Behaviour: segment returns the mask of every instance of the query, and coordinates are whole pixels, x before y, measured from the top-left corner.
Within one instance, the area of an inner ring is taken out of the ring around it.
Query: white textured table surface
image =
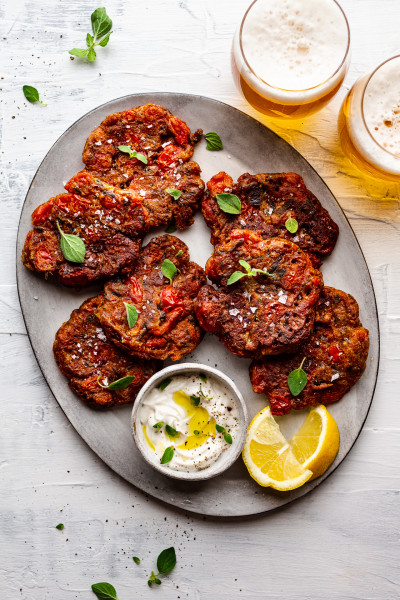
[[[0,596],[8,600],[93,599],[90,584],[106,580],[116,586],[120,600],[136,598],[250,600],[258,598],[392,600],[399,598],[399,477],[400,439],[398,395],[400,348],[399,185],[380,183],[364,177],[352,167],[340,150],[336,123],[341,101],[354,80],[371,66],[399,50],[400,3],[396,0],[342,0],[352,32],[352,62],[346,81],[336,98],[315,116],[281,127],[250,108],[234,85],[230,67],[231,36],[250,0],[112,0],[106,7],[115,24],[109,47],[100,50],[94,64],[71,61],[66,51],[84,41],[94,5],[80,0],[53,2],[49,0],[2,0],[0,7],[1,206],[0,319],[1,348],[0,463]],[[15,241],[20,210],[30,181],[48,148],[71,123],[98,104],[129,93],[159,91],[187,92],[206,95],[231,104],[269,125],[300,151],[328,183],[349,218],[365,254],[376,291],[381,328],[382,354],[377,390],[367,422],[352,452],[334,474],[310,495],[280,511],[253,519],[225,522],[186,515],[147,497],[112,473],[75,433],[47,388],[31,350],[20,312],[15,282]],[[160,549],[175,545],[179,564],[159,589],[149,589],[145,583]],[[23,84],[36,85],[47,107],[26,103],[21,90]],[[140,567],[133,564],[132,555],[143,558]],[[53,527],[61,521],[66,525],[62,533]]]

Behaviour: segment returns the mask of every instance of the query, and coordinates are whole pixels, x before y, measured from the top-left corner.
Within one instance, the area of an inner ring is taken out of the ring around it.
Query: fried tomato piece
[[[328,287],[324,287],[317,305],[314,329],[311,338],[296,354],[271,357],[253,361],[250,367],[250,376],[254,391],[258,393],[265,393],[271,406],[271,412],[276,415],[288,414],[291,409],[299,410],[306,407],[335,402],[343,397],[360,378],[365,369],[369,346],[368,330],[363,327],[359,319],[359,309],[356,301],[350,294]],[[303,391],[297,396],[292,395],[288,386],[288,377],[291,371],[299,367],[304,357],[305,359],[302,369],[306,372],[308,381]]]
[[[207,184],[208,192],[202,202],[202,211],[207,224],[211,230],[211,242],[215,245],[224,240],[232,229],[240,228],[259,232],[264,238],[281,237],[292,241],[299,245],[302,250],[309,253],[314,266],[318,268],[323,260],[333,251],[338,237],[339,228],[312,192],[308,190],[301,176],[294,173],[286,173],[270,174],[264,173],[253,175],[246,173],[240,176],[236,184],[228,174],[221,172],[213,177]],[[227,214],[219,208],[216,197],[219,193],[233,193],[241,199],[241,214],[236,215]],[[285,224],[289,217],[296,219],[298,223],[298,230],[293,234],[288,231]]]
[[[287,240],[279,238],[263,239],[259,234],[245,230],[234,230],[224,244],[218,245],[206,265],[206,275],[223,290],[216,290],[210,286],[205,286],[196,299],[196,315],[202,328],[218,336],[221,342],[233,353],[241,357],[253,358],[294,351],[305,342],[312,332],[316,305],[323,283],[321,272],[312,267],[309,257],[295,244]],[[251,276],[244,276],[233,284],[228,285],[229,278],[236,270],[245,273],[245,268],[239,264],[239,260],[245,260],[254,269],[268,272],[270,276],[259,272]]]
[[[86,403],[95,407],[107,407],[134,402],[137,394],[146,381],[162,366],[158,361],[148,361],[133,357],[119,349],[107,339],[96,317],[95,312],[102,300],[102,293],[98,296],[87,300],[79,308],[73,311],[69,320],[63,324],[57,332],[53,348],[56,361],[61,371],[69,380],[69,384],[73,391]],[[135,376],[134,381],[126,388],[122,390],[111,390],[102,388],[99,382],[104,386],[127,376]]]
[[[145,358],[170,359],[177,360],[194,350],[201,341],[203,334],[194,314],[194,301],[200,289],[206,280],[203,269],[195,263],[189,261],[188,247],[175,236],[163,235],[155,238],[145,247],[135,268],[129,276],[109,282],[105,285],[103,301],[97,310],[96,314],[108,338],[131,354]],[[171,282],[160,271],[166,259],[174,263],[177,271]],[[129,329],[125,303],[135,306],[138,314],[137,322]]]
[[[69,193],[58,195],[36,209],[32,216],[34,229],[27,234],[21,259],[27,268],[52,276],[65,285],[82,287],[100,279],[108,278],[118,273],[124,273],[131,270],[137,259],[140,250],[141,238],[148,229],[145,210],[130,190],[120,190],[103,182],[82,170],[65,185]],[[65,259],[60,246],[60,234],[57,228],[57,222],[65,234],[77,235],[85,242],[86,251],[83,263],[72,263]]]
[[[148,104],[107,116],[103,122],[92,132],[86,142],[83,154],[83,161],[89,171],[115,184],[125,183],[132,178],[143,169],[143,163],[136,158],[129,159],[129,155],[120,151],[118,146],[128,146],[145,156],[149,165],[156,164],[163,168],[173,168],[180,164],[189,160],[193,156],[194,145],[201,137],[203,131],[199,130],[192,134],[185,123],[173,115],[164,107],[152,104]]]

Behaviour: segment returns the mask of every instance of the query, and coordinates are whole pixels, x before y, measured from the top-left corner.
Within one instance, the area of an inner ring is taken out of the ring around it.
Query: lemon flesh
[[[318,407],[311,409],[302,426],[292,438],[289,443],[292,451],[296,458],[303,467],[313,472],[312,480],[323,474],[332,463],[336,456],[339,449],[340,441],[339,431],[336,422],[325,406],[319,405]]]
[[[290,445],[281,433],[278,425],[272,416],[268,406],[256,415],[250,424],[242,453],[243,459],[251,477],[262,486],[282,491],[297,489],[312,477],[312,471],[304,467],[296,458]]]

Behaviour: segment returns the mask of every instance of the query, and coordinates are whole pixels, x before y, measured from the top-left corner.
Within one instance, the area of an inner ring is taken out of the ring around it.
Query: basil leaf
[[[191,402],[195,407],[199,406],[200,402],[200,397],[198,396],[191,395],[190,398]]]
[[[182,193],[180,190],[172,188],[167,188],[165,191],[176,200],[177,200],[181,197]]]
[[[200,435],[200,431],[198,430],[194,430],[193,433],[195,436],[199,436]]]
[[[204,135],[207,142],[206,150],[215,151],[223,149],[223,145],[220,137],[217,133],[213,132],[210,132]]]
[[[307,383],[307,375],[302,368],[304,363],[305,359],[304,357],[303,360],[299,368],[294,370],[289,374],[288,379],[288,385],[291,392],[293,396],[298,396],[303,390]]]
[[[232,444],[233,441],[232,438],[231,434],[227,433],[224,434],[224,439],[226,443],[231,444]]]
[[[160,431],[160,430],[164,424],[164,422],[159,422],[155,424],[154,423],[153,428],[154,428],[158,431]]]
[[[88,48],[84,49],[74,48],[68,52],[70,53],[68,54],[82,58],[87,56],[89,50]]]
[[[247,262],[243,260],[239,260],[239,264],[246,269],[246,270],[249,274],[251,271],[251,265]]]
[[[159,388],[161,391],[165,390],[166,387],[171,383],[172,379],[170,378],[166,378],[160,383]]]
[[[104,36],[110,32],[112,27],[112,21],[106,12],[106,10],[103,6],[102,8],[98,8],[92,13],[91,18],[92,28],[95,40],[96,41]]]
[[[47,105],[40,101],[39,96],[38,90],[35,87],[27,85],[24,85],[22,89],[25,97],[29,102],[34,103],[38,102],[44,106],[46,106]]]
[[[132,159],[133,155],[134,157],[132,148],[128,145],[120,145],[119,147],[118,145],[118,150],[122,151],[121,152],[129,154]]]
[[[177,271],[177,269],[174,263],[168,259],[165,259],[161,267],[161,271],[162,273],[170,282],[172,285],[172,280],[175,275]]]
[[[176,555],[174,547],[171,547],[166,549],[161,552],[157,559],[157,568],[160,574],[166,574],[172,571],[175,566],[177,561],[176,559]]]
[[[221,193],[216,196],[218,205],[221,210],[226,213],[233,214],[241,214],[241,202],[237,195],[228,193]]]
[[[241,279],[241,278],[246,276],[246,273],[244,273],[239,271],[235,271],[229,278],[227,282],[227,285],[230,285],[236,282]]]
[[[90,62],[91,62],[95,61],[96,57],[96,53],[93,47],[93,46],[89,48],[87,57]]]
[[[174,256],[179,257],[183,255],[183,250],[179,250],[177,254]]]
[[[64,524],[60,523],[56,526],[56,529],[61,530],[65,529],[64,528]]]
[[[57,223],[57,227],[59,231],[61,236],[60,241],[60,246],[63,254],[66,260],[70,262],[76,263],[80,263],[84,262],[85,255],[86,251],[85,245],[82,239],[76,235],[70,234],[64,234],[60,227],[58,220]]]
[[[298,228],[298,224],[297,220],[291,217],[290,217],[286,220],[285,225],[286,229],[291,233],[293,234],[297,232]]]
[[[135,151],[133,151],[134,153],[134,157],[138,160],[145,164],[149,163],[148,162],[146,156],[142,154]]]
[[[118,600],[115,588],[111,584],[104,582],[94,584],[90,587],[99,600]]]
[[[100,374],[97,379],[98,386],[99,384],[103,389],[116,390],[121,390],[125,389],[135,380],[135,376],[126,376],[117,380],[113,382],[108,385],[102,385],[99,380],[101,376]]]
[[[216,425],[216,431],[219,433],[225,433],[226,431],[224,427],[217,424]]]
[[[165,430],[167,434],[171,437],[176,437],[179,435],[178,431],[169,425],[168,424],[165,426]]]
[[[101,47],[105,47],[108,43],[110,38],[111,32],[99,42],[99,44]]]
[[[207,383],[207,377],[204,372],[203,374],[202,372],[200,373],[199,374],[199,378],[204,382],[202,383]]]
[[[138,566],[140,563],[140,558],[139,558],[135,556],[131,558],[133,559],[133,560]]]
[[[160,579],[156,577],[154,580],[154,581],[157,585],[161,585],[161,581]]]
[[[165,230],[165,232],[171,234],[175,232],[177,228],[176,227],[174,223],[172,223],[168,225],[168,226]]]
[[[89,32],[86,37],[86,43],[88,47],[91,47],[94,43],[94,39],[93,37]]]
[[[124,303],[126,310],[127,317],[128,323],[130,329],[134,327],[138,318],[138,312],[135,306],[131,304],[124,302]]]
[[[172,446],[166,448],[160,461],[161,464],[165,464],[171,461],[173,457],[174,453],[174,447]]]

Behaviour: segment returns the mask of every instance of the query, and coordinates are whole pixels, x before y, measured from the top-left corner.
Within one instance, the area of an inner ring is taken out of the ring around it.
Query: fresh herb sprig
[[[288,377],[288,385],[291,392],[293,396],[298,396],[303,390],[307,383],[307,375],[302,368],[305,361],[307,357],[304,357],[301,363],[299,368],[292,371],[291,372]]]
[[[176,275],[177,271],[177,269],[174,263],[168,259],[165,259],[161,267],[161,271],[162,273],[170,282],[172,285],[172,280],[175,275]]]
[[[108,385],[105,385],[100,382],[100,377],[101,379],[102,375],[98,375],[97,381],[98,385],[104,389],[113,390],[121,390],[125,389],[135,380],[135,376],[126,376],[117,380],[113,382]]]
[[[223,145],[220,136],[215,132],[209,132],[205,134],[205,138],[207,142],[207,144],[206,149],[210,151],[217,151],[223,149]]]
[[[35,87],[27,85],[24,85],[22,89],[25,97],[29,102],[34,103],[38,103],[42,105],[42,106],[46,106],[48,105],[40,101],[39,94],[38,90]]]
[[[95,46],[99,46],[104,47],[108,44],[111,33],[112,25],[112,21],[106,12],[106,10],[103,6],[102,8],[98,8],[93,12],[91,16],[92,31],[93,35],[87,32],[86,41],[87,48],[73,48],[68,52],[72,55],[81,58],[86,58],[92,63],[96,58]]]
[[[173,570],[175,566],[177,561],[176,557],[176,553],[174,547],[170,547],[162,551],[159,555],[157,559],[157,568],[158,572],[156,575],[152,570],[148,583],[150,588],[154,582],[157,585],[161,585],[162,582],[159,578],[160,575],[168,574]]]
[[[101,583],[94,584],[90,587],[99,600],[118,600],[116,591],[114,587],[110,584],[106,582],[99,582]]]
[[[78,236],[71,234],[66,234],[62,231],[58,221],[57,222],[57,227],[60,233],[60,247],[65,258],[67,261],[75,263],[80,263],[84,262],[86,252],[86,248],[84,243],[82,239]]]
[[[231,434],[227,432],[225,428],[223,426],[216,424],[216,431],[224,435],[224,439],[226,443],[231,444],[233,442]]]
[[[241,202],[238,196],[234,194],[226,193],[221,193],[216,195],[216,199],[219,207],[223,212],[230,214],[241,214]]]
[[[270,277],[274,277],[274,274],[271,274],[266,271],[259,269],[252,269],[249,263],[243,260],[239,260],[239,264],[244,268],[246,272],[236,271],[229,277],[227,284],[230,285],[236,282],[242,278],[246,276],[253,277],[259,274],[262,274]]]
[[[130,158],[135,158],[145,164],[147,164],[147,159],[145,155],[141,153],[139,153],[134,149],[130,148],[132,147],[128,145],[121,145],[117,148],[122,152],[128,154]]]

